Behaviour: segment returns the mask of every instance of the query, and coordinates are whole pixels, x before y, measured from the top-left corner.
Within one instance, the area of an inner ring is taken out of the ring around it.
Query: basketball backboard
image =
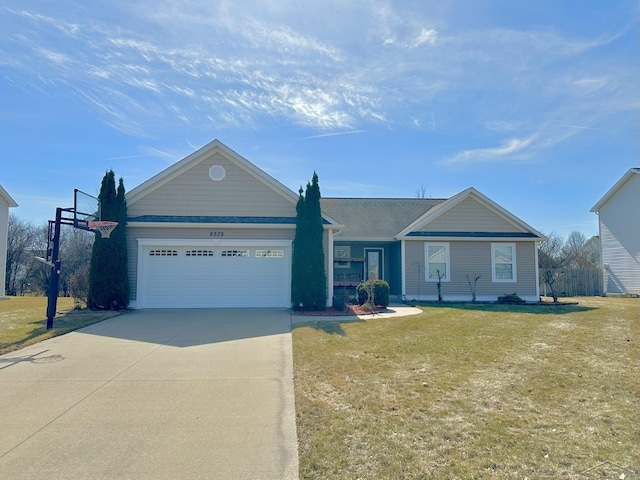
[[[72,210],[74,227],[89,230],[89,222],[99,221],[101,220],[100,211],[100,202],[98,198],[75,188],[74,190],[74,206]]]

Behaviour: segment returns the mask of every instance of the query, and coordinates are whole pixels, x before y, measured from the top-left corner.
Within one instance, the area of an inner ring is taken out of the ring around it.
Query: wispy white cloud
[[[411,49],[419,47],[423,45],[435,45],[437,40],[438,35],[436,30],[432,28],[422,28],[417,35],[414,35],[406,39],[399,39],[394,36],[390,36],[384,39],[383,45],[396,45],[405,48]]]
[[[353,130],[355,131],[336,132],[316,135],[299,138],[302,140],[321,138],[334,136],[347,135],[364,133],[367,131],[363,130]]]
[[[515,131],[518,127],[518,123],[514,121],[510,121],[490,120],[492,121],[487,121],[483,123],[484,128],[490,131],[498,132]]]
[[[577,129],[587,130],[591,130],[615,133],[617,130],[601,128],[584,126],[570,125],[566,125],[564,124],[559,126],[563,127]]]
[[[42,24],[46,24],[67,35],[72,36],[79,32],[79,24],[67,22],[57,18],[27,11],[28,10],[18,10],[7,8],[7,11],[15,15],[24,17]]]
[[[507,140],[498,147],[472,149],[462,151],[450,157],[443,160],[442,163],[447,165],[475,163],[482,162],[497,162],[501,161],[526,160],[532,157],[526,153],[525,149],[530,146],[536,137],[534,135],[525,139],[512,138]]]
[[[343,181],[343,182],[333,180],[331,184],[324,188],[323,195],[328,197],[333,196],[337,197],[346,196],[346,197],[371,196],[372,192],[379,191],[379,187],[376,185],[365,183]]]
[[[481,130],[498,133],[510,132],[509,139],[496,139],[498,147],[466,150],[452,156],[458,163],[473,158],[506,157],[541,124],[572,125],[600,128],[599,121],[629,110],[630,100],[638,96],[630,85],[635,70],[610,58],[584,61],[584,54],[614,43],[625,31],[580,38],[550,29],[491,28],[458,30],[447,22],[446,9],[426,6],[408,15],[408,7],[382,0],[357,5],[339,2],[329,8],[286,2],[213,3],[196,1],[181,3],[160,0],[115,6],[120,23],[92,19],[73,9],[47,13],[43,7],[7,9],[17,25],[3,36],[16,52],[0,45],[0,64],[21,77],[23,88],[41,88],[42,82],[67,88],[99,113],[106,123],[135,136],[154,136],[161,122],[175,128],[253,128],[276,121],[322,132],[363,129],[381,125],[397,128]],[[464,120],[426,119],[413,112],[439,110]],[[567,137],[546,132],[540,136],[556,143]],[[498,99],[506,93],[519,101],[503,105]],[[363,19],[357,32],[350,25],[354,16]],[[543,142],[539,140],[521,149],[520,154]]]
[[[72,59],[68,55],[50,50],[42,48],[37,50],[37,53],[41,56],[50,61],[59,64],[67,64],[71,63]]]
[[[592,91],[598,90],[606,86],[608,83],[607,79],[603,77],[593,77],[591,78],[584,78],[573,80],[573,85],[581,89]]]
[[[412,42],[411,46],[415,48],[424,44],[435,45],[437,37],[437,33],[435,29],[427,29],[423,28],[416,38]]]

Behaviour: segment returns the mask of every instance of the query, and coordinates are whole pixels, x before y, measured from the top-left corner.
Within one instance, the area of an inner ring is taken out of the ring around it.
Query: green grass
[[[54,328],[46,331],[46,317],[47,297],[38,297],[24,296],[22,297],[13,297],[0,301],[0,354],[6,353],[40,341],[72,331],[117,315],[120,312],[108,311],[74,310],[74,302],[72,298],[62,297],[58,299],[57,307],[58,311],[54,321]]]
[[[639,343],[640,302],[636,299],[602,298],[579,298],[580,306],[547,307],[486,305],[430,305],[418,316],[337,324],[319,323],[294,329],[294,366],[301,479],[485,479],[590,478],[581,473],[605,460],[640,471]]]

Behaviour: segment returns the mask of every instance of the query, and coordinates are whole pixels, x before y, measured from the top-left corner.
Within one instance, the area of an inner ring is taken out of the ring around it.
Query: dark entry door
[[[384,279],[383,264],[383,248],[365,248],[365,272],[366,280],[380,280]]]

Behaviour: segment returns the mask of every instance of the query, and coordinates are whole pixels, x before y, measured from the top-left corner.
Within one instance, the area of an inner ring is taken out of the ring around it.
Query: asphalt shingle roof
[[[446,200],[445,199],[375,198],[329,198],[321,198],[321,208],[324,213],[345,226],[335,238],[340,240],[351,239],[391,239],[427,211]]]

